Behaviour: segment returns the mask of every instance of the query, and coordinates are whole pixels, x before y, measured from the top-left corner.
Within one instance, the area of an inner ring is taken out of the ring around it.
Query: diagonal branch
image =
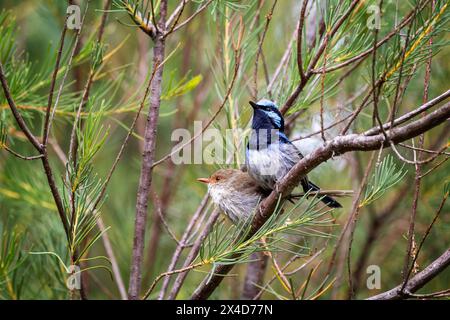
[[[447,249],[443,254],[415,276],[408,281],[402,293],[402,284],[390,290],[372,297],[368,298],[368,300],[393,300],[404,299],[410,297],[412,293],[416,292],[424,286],[447,268],[450,264],[450,249]]]
[[[41,144],[30,130],[26,124],[15,103],[11,95],[10,89],[8,85],[3,67],[2,63],[0,61],[0,81],[3,88],[4,94],[7,101],[9,105],[15,119],[20,128],[26,136],[27,138],[38,151],[42,153],[43,149]]]
[[[44,169],[50,189],[53,197],[62,223],[67,237],[69,237],[69,227],[64,208],[59,192],[56,185],[50,165],[47,153],[44,148],[39,142],[35,136],[31,132],[25,122],[22,116],[18,110],[16,105],[11,95],[10,91],[4,72],[2,65],[0,61],[0,81],[2,85],[4,92],[6,98],[16,121],[21,129],[28,139],[39,152],[43,155],[41,159],[43,164]]]

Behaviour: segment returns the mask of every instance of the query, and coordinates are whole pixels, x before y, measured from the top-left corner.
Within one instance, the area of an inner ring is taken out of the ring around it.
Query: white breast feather
[[[243,219],[247,220],[250,215],[252,215],[259,201],[260,200],[258,196],[253,196],[249,194],[240,194],[235,190],[212,184],[213,185],[209,185],[209,192],[212,199],[214,203],[218,205],[231,220],[234,224],[238,224]]]
[[[270,144],[267,148],[258,150],[254,149],[248,150],[247,158],[246,160],[249,174],[263,186],[268,189],[273,188],[274,184],[284,176],[300,158],[298,151],[292,144]]]

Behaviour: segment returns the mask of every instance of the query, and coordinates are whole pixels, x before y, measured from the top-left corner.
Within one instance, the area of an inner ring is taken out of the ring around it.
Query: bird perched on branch
[[[196,180],[207,184],[209,192],[213,202],[221,209],[234,224],[238,224],[244,220],[247,221],[249,217],[253,214],[259,202],[267,196],[271,192],[260,187],[257,182],[252,179],[247,172],[243,172],[236,169],[220,169],[214,173],[208,178],[200,178]]]
[[[288,138],[284,132],[284,121],[283,117],[275,103],[266,99],[256,102],[249,102],[253,109],[252,130],[246,149],[246,168],[249,174],[260,186],[266,190],[273,190],[277,182],[284,177],[289,170],[299,161],[304,157],[297,148]],[[305,193],[311,191],[320,191],[319,187],[311,182],[304,176],[300,182]],[[333,209],[343,207],[335,200],[329,196],[325,195],[320,200]]]

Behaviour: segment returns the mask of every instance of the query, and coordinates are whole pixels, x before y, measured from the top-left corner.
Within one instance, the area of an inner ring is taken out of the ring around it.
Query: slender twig
[[[416,158],[413,160],[409,160],[402,156],[393,143],[391,143],[391,147],[393,150],[396,156],[402,161],[409,164],[416,165],[414,166],[426,164],[432,161],[438,157],[439,156],[445,154],[442,152],[448,148],[448,146],[444,146],[436,153],[428,158],[421,160],[417,160]],[[413,150],[414,154],[416,153],[416,150]],[[416,176],[420,177],[420,173]]]
[[[160,31],[158,27],[158,23],[156,22],[156,18],[155,9],[154,0],[149,0],[151,9],[151,13],[153,24],[155,28],[156,32],[156,34],[160,33]],[[147,21],[147,25],[148,27],[149,20],[148,18]]]
[[[112,272],[114,277],[115,282],[119,291],[120,296],[122,300],[126,300],[127,298],[126,290],[124,282],[122,278],[116,257],[114,253],[112,245],[107,232],[104,232],[106,229],[102,218],[99,216],[96,223],[102,235],[101,237],[106,254],[108,258],[111,263]]]
[[[403,276],[403,284],[401,290],[403,292],[413,269],[415,268],[415,264],[417,260],[418,254],[432,226],[437,218],[448,195],[446,194],[438,211],[416,252],[414,249],[416,248],[415,235],[415,222],[417,214],[417,209],[420,195],[421,175],[421,153],[414,150],[415,174],[415,180],[414,178],[415,185],[413,199],[412,210],[410,216],[410,222],[408,232],[408,243],[404,260],[404,264],[402,272]],[[425,103],[428,99],[430,77],[431,73],[432,51],[432,37],[430,37],[429,44],[429,56],[426,65],[424,84],[423,103]],[[424,143],[424,134],[419,136],[419,148],[422,148]],[[435,11],[434,10],[435,1],[431,2],[431,12]],[[394,149],[395,153],[399,155],[398,151]],[[409,266],[410,262],[410,258],[412,261],[411,266]],[[425,116],[424,112],[421,117]],[[436,157],[440,154],[432,156]]]
[[[272,94],[272,90],[281,71],[288,63],[287,63],[291,55],[291,53],[292,47],[298,33],[299,23],[297,23],[297,25],[294,31],[291,36],[287,47],[278,65],[275,70],[269,83],[267,87],[267,91],[270,95]]]
[[[263,53],[262,47],[266,36],[269,25],[272,18],[275,7],[277,3],[277,0],[274,0],[273,4],[269,12],[266,16],[266,22],[261,36],[259,40],[258,47],[255,59],[254,76],[254,98],[257,99],[258,88],[257,79],[258,71],[259,59],[260,57]]]
[[[302,3],[301,12],[300,10],[299,26],[297,34],[297,64],[299,73],[302,81],[305,81],[305,74],[303,69],[302,50],[302,43],[303,29],[305,18],[306,9],[309,0],[304,0]]]
[[[191,232],[198,220],[203,213],[205,209],[208,202],[209,196],[207,193],[202,200],[199,206],[190,221],[180,241],[177,246],[173,255],[169,266],[167,272],[173,271],[177,263],[182,251],[185,247]],[[167,290],[170,280],[167,276],[164,280],[163,284],[158,297],[158,301],[164,299],[165,294]]]
[[[426,172],[421,175],[420,178],[422,178],[429,174],[440,166],[448,160],[450,159],[449,157],[446,157],[434,166],[431,168]]]
[[[103,198],[106,192],[107,187],[118,164],[122,156],[130,138],[134,131],[136,125],[146,101],[150,91],[150,88],[156,73],[156,70],[160,67],[157,65],[153,70],[148,82],[147,86],[137,112],[130,127],[117,155],[108,173],[104,182],[99,196],[94,205],[94,209],[96,208]]]
[[[401,286],[401,291],[405,291],[404,290],[413,270],[416,262],[418,258],[420,252],[426,240],[430,233],[433,226],[442,212],[443,207],[449,196],[449,195],[448,191],[443,197],[440,204],[438,209],[432,221],[427,228],[423,237],[417,248],[412,261],[407,272],[404,276],[404,281],[402,287]],[[408,263],[409,265],[409,260]]]
[[[67,29],[67,21],[68,15],[67,15],[64,22],[64,26],[61,35],[59,48],[56,59],[55,66],[53,73],[50,87],[50,91],[48,97],[47,107],[45,116],[44,125],[44,130],[43,134],[42,143],[44,146],[47,144],[48,136],[49,125],[53,96],[61,60],[64,46],[64,42]],[[76,43],[79,37],[77,37],[75,42],[74,47],[76,47]],[[85,13],[86,13],[88,5],[87,3]],[[81,28],[80,26],[78,34],[80,32]],[[68,73],[68,67],[66,71]],[[84,16],[83,19],[84,21]]]
[[[157,284],[162,278],[176,274],[183,273],[190,270],[198,267],[204,265],[204,262],[198,262],[198,263],[191,265],[175,270],[168,272],[163,273],[159,275],[155,279],[152,283],[151,285],[144,295],[142,299],[142,300],[146,300],[149,296]]]
[[[59,216],[64,228],[67,239],[69,239],[69,227],[63,204],[58,190],[55,183],[52,170],[49,162],[48,155],[46,151],[33,134],[29,129],[25,122],[16,105],[11,95],[10,91],[4,72],[2,63],[0,61],[0,81],[2,85],[4,93],[14,117],[17,123],[27,138],[38,151],[44,155],[41,158],[49,186],[56,205]]]
[[[395,119],[393,123],[394,127],[398,125],[402,124],[418,115],[431,108],[450,97],[450,90],[445,91],[445,92],[411,111]],[[381,132],[379,127],[375,127],[365,132],[364,131],[364,135],[369,136],[375,135]],[[387,123],[383,125],[383,129],[386,130],[390,129],[393,125],[391,123]]]
[[[175,20],[179,19],[180,13],[181,12],[183,11],[186,4],[186,0],[181,0],[179,4],[168,18],[166,22],[166,28],[168,31],[170,27]]]
[[[376,74],[376,68],[377,48],[377,44],[379,29],[375,26],[374,35],[374,39],[372,59],[371,72],[371,77],[373,100],[373,117],[372,115],[373,123],[373,127],[377,122],[384,137],[387,141],[387,136],[385,130],[383,129],[383,125],[380,117],[378,109],[379,95],[384,82],[382,79],[379,85],[377,85]],[[382,18],[381,15],[383,3],[383,0],[380,0],[379,6],[380,14],[380,19]],[[352,287],[350,292],[351,296],[353,288]],[[348,280],[351,281],[351,275]]]
[[[43,154],[38,155],[34,156],[25,156],[18,153],[11,149],[7,146],[0,143],[0,149],[2,149],[2,148],[16,157],[23,160],[34,160],[39,159],[43,157]]]
[[[353,10],[360,1],[361,0],[353,0],[341,17],[337,21],[330,30],[330,31],[325,34],[326,41],[322,41],[322,42],[317,51],[311,60],[306,70],[304,79],[301,79],[295,90],[291,94],[283,106],[280,110],[281,114],[286,114],[289,109],[294,103],[297,99],[299,95],[313,74],[312,70],[314,69],[316,65],[323,53],[325,49],[326,43],[332,38],[342,25],[349,17]]]
[[[406,59],[407,55],[407,50],[409,45],[411,33],[413,27],[413,23],[409,23],[408,29],[405,42],[403,49],[401,53],[401,56],[399,68],[399,73],[396,86],[392,110],[390,115],[390,119],[391,127],[393,126],[393,123],[396,116],[396,112],[400,97],[399,95],[400,91],[400,87],[402,79],[405,59]],[[412,19],[414,20],[419,10],[418,11],[418,6],[416,6]],[[381,129],[382,131],[382,127],[381,125]]]
[[[166,37],[173,32],[178,23],[179,20],[183,12],[184,8],[185,8],[186,0],[182,0],[181,7],[177,14],[177,15],[174,22],[173,23],[168,32],[165,33],[164,37]],[[166,29],[168,29],[171,23],[172,22],[167,22],[166,25]],[[176,11],[177,11],[179,7],[177,7]]]
[[[230,95],[232,90],[234,87],[235,81],[237,77],[239,68],[239,58],[235,58],[236,62],[232,79],[228,88],[225,96],[217,110],[206,124],[202,128],[198,133],[186,142],[172,149],[170,153],[162,157],[160,160],[156,161],[152,164],[152,168],[162,163],[170,158],[180,150],[189,145],[204,133],[207,128],[212,124],[224,107]]]
[[[196,257],[200,249],[203,242],[211,231],[221,212],[216,208],[211,214],[202,232],[198,237],[190,251],[188,256],[185,261],[183,267],[186,267],[192,263]],[[183,272],[178,275],[172,288],[168,296],[168,299],[171,300],[175,299],[188,273],[187,272]]]
[[[78,45],[83,27],[85,18],[87,13],[88,5],[87,3],[80,26],[76,34],[74,44],[67,64],[66,69],[60,84],[53,108],[52,107],[51,113],[48,120],[46,119],[44,130],[43,143],[45,147],[47,145],[54,117],[57,111],[57,107],[62,93],[66,79],[71,68],[73,59],[78,49]],[[50,112],[51,104],[50,98],[49,100],[50,104],[47,107],[47,113]],[[57,69],[55,67],[55,73],[57,73]]]
[[[325,72],[321,74],[321,85],[320,106],[320,124],[321,138],[325,144],[326,140],[324,129],[324,111],[325,81],[326,74]],[[329,37],[325,36],[325,42],[324,40],[325,46],[325,51],[323,61],[323,65],[325,66],[326,65],[327,57],[327,52],[328,38]]]
[[[194,14],[193,14],[181,23],[180,23],[170,32],[174,32],[178,30],[186,25],[191,21],[198,15],[204,11],[212,2],[212,0],[208,0],[202,4]]]
[[[436,298],[449,297],[450,295],[450,289],[445,289],[447,290],[444,290],[427,294],[414,294],[412,293],[404,294],[408,297],[420,299],[425,299],[432,298],[432,299]]]
[[[448,152],[442,151],[450,147],[450,145],[446,145],[441,147],[441,151],[439,150],[432,150],[416,147],[408,145],[403,143],[399,143],[399,146],[401,146],[408,149],[419,151],[424,153],[435,154],[440,154],[450,156],[450,153]]]
[[[295,274],[302,270],[308,265],[312,262],[323,252],[325,248],[322,248],[309,257],[307,261],[306,261],[301,265],[297,268],[293,270],[288,272],[284,272],[284,270],[288,268],[290,265],[301,257],[297,255],[293,256],[281,269],[284,273],[285,275],[290,276]],[[257,295],[252,299],[254,300],[258,300],[270,285],[277,277],[275,274],[261,289]]]
[[[328,67],[325,70],[322,68],[315,69],[311,72],[315,73],[320,74],[325,71],[326,73],[338,70],[347,66],[354,62],[358,61],[366,57],[371,54],[375,47],[373,47],[337,65]],[[398,35],[399,30],[408,24],[413,19],[413,15],[416,10],[416,7],[406,15],[400,23],[396,25],[396,27],[389,32],[385,37],[376,44],[376,48],[378,48],[390,40],[393,36]],[[421,11],[430,0],[425,0],[420,7],[418,11]]]
[[[6,78],[5,73],[2,62],[0,60],[0,82],[1,82],[4,94],[9,106],[18,125],[27,138],[32,144],[36,149],[37,151],[42,152],[43,148],[41,144],[35,136],[30,130],[25,122],[14,101],[11,94]]]
[[[354,294],[353,279],[352,275],[351,262],[351,258],[352,246],[354,237],[354,233],[361,208],[360,204],[360,200],[364,189],[368,180],[369,175],[371,170],[373,161],[375,157],[376,152],[374,151],[371,156],[367,165],[357,194],[354,199],[351,213],[348,218],[347,222],[343,229],[339,238],[336,243],[327,273],[329,274],[331,271],[331,267],[334,262],[333,260],[335,257],[340,245],[341,241],[346,233],[349,226],[350,230],[348,240],[348,245],[346,253],[347,262],[348,278],[349,290],[348,288],[349,298],[353,300]]]
[[[154,190],[151,190],[151,192],[156,213],[161,221],[167,232],[170,236],[175,242],[179,246],[180,242],[174,233],[170,228],[163,215],[161,205],[162,207],[161,201],[158,196]]]
[[[342,108],[344,108],[347,106],[351,105],[361,94],[365,93],[368,87],[369,86],[365,85],[355,94],[343,104]],[[335,127],[347,120],[352,116],[352,112],[346,116],[341,119],[340,119],[322,129],[326,131]],[[292,138],[291,141],[296,141],[305,139],[310,138],[316,135],[321,134],[322,130],[320,129],[314,132],[301,136],[297,138]],[[366,104],[367,105],[368,101]]]

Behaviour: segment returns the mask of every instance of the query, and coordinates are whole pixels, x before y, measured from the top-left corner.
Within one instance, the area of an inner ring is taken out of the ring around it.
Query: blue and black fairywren
[[[273,190],[277,182],[299,161],[303,158],[303,155],[284,133],[284,121],[283,117],[275,103],[266,99],[256,102],[249,102],[253,109],[252,130],[246,149],[246,168],[250,176],[263,188],[267,190]],[[307,176],[303,176],[301,183],[305,193],[309,191],[320,191],[319,187],[308,180]],[[335,200],[329,196],[323,196],[320,200],[333,209],[343,207]]]

